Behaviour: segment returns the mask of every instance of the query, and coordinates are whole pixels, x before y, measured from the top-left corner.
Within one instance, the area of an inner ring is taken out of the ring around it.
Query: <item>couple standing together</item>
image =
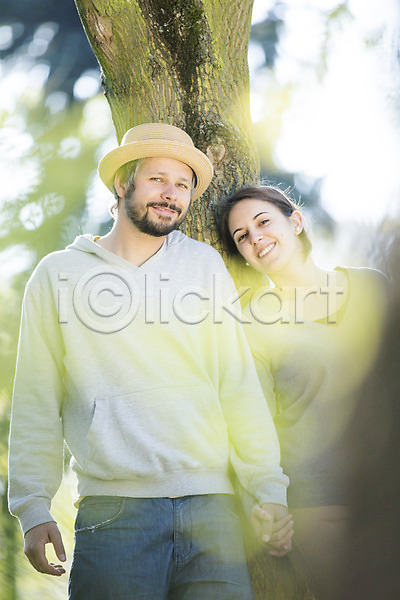
[[[24,298],[13,402],[10,441],[10,511],[19,518],[25,537],[25,553],[37,571],[62,576],[64,567],[47,561],[45,546],[51,542],[61,563],[66,559],[61,535],[49,509],[62,478],[65,440],[78,481],[75,547],[69,586],[70,600],[253,599],[242,540],[241,524],[234,500],[234,481],[259,542],[277,557],[287,555],[306,578],[317,599],[327,598],[337,568],[348,520],[345,479],[346,447],[342,438],[351,415],[352,396],[368,366],[378,329],[376,314],[381,285],[379,274],[367,269],[338,268],[329,273],[317,267],[310,255],[311,246],[299,208],[280,190],[266,186],[246,187],[221,203],[219,217],[222,239],[228,251],[267,278],[243,311],[231,300],[236,292],[221,257],[214,249],[177,231],[191,205],[207,188],[213,176],[212,164],[184,131],[170,125],[153,123],[136,126],[127,132],[119,146],[100,161],[99,176],[116,197],[114,226],[103,238],[83,234],[64,250],[44,257],[28,282]],[[297,291],[305,290],[299,315]]]

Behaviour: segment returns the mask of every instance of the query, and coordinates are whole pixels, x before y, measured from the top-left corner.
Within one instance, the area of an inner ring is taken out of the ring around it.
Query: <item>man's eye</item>
[[[155,177],[151,177],[150,180],[159,181],[161,181],[161,178],[159,177],[153,176]]]

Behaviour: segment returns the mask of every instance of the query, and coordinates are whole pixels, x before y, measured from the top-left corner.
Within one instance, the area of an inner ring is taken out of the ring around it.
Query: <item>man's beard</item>
[[[147,209],[144,215],[140,215],[139,212],[134,203],[125,201],[124,205],[127,216],[133,225],[141,232],[156,237],[161,237],[166,235],[178,228],[180,224],[184,221],[187,211],[183,211],[174,204],[170,204],[166,202],[150,202],[147,206],[147,208],[153,206],[167,207],[178,212],[178,218],[172,222],[166,222],[161,218],[158,220],[152,220]]]

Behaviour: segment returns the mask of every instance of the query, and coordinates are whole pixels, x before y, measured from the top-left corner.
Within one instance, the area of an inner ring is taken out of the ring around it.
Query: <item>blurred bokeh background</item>
[[[317,259],[324,267],[345,264],[385,267],[385,251],[398,227],[400,188],[400,10],[399,0],[255,0],[249,52],[252,115],[263,176],[270,182],[293,188],[293,195],[303,203],[312,228]],[[10,403],[22,294],[26,282],[38,260],[50,251],[60,249],[82,232],[103,233],[110,227],[109,193],[96,176],[97,160],[116,143],[109,107],[101,92],[99,67],[85,36],[73,0],[58,3],[51,0],[0,1],[0,411],[0,487],[2,510],[0,517],[0,600],[65,599],[67,581],[36,574],[22,555],[22,537],[15,519],[9,517],[6,506],[7,464],[7,443]],[[67,467],[66,478],[53,506],[71,558],[74,484]]]

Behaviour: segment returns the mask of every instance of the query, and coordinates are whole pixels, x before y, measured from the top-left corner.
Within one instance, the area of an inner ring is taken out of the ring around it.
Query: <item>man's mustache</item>
[[[176,205],[166,202],[160,202],[152,201],[154,202],[150,202],[146,205],[149,207],[153,207],[154,206],[159,207],[168,208],[175,211],[180,215],[182,211],[182,209]]]

